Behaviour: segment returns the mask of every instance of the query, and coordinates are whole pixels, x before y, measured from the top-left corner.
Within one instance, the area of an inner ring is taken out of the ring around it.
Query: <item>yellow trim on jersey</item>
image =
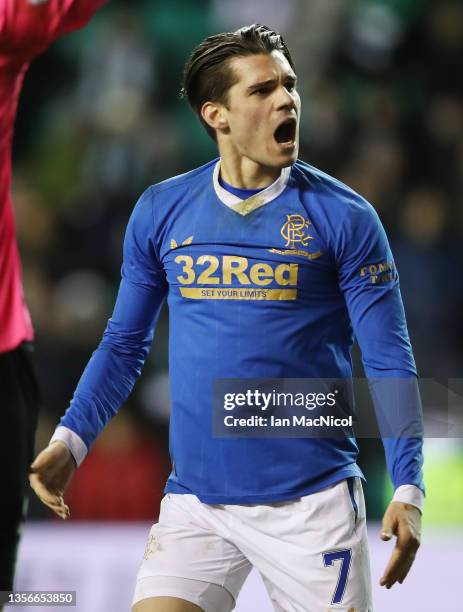
[[[278,289],[250,288],[241,288],[237,287],[229,288],[201,288],[179,287],[182,297],[199,300],[215,299],[228,300],[251,300],[284,301],[297,299],[297,289]]]

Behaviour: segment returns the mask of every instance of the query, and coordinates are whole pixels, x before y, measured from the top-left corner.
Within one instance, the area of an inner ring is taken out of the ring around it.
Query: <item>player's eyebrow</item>
[[[278,79],[267,79],[267,80],[252,84],[252,85],[248,86],[247,90],[252,91],[259,88],[276,84],[278,81]],[[294,74],[289,74],[284,78],[284,82],[287,83],[289,82],[294,85],[297,83],[297,78]]]

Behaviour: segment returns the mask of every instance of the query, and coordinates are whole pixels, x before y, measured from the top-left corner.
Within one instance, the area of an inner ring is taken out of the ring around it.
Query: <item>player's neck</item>
[[[234,187],[241,189],[264,189],[276,181],[281,174],[281,169],[265,167],[245,157],[222,156],[220,170],[221,177],[225,182]]]

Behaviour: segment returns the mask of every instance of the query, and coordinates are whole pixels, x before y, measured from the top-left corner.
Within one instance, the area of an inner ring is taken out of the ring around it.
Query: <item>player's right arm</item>
[[[97,349],[93,354],[80,380],[70,405],[54,434],[49,446],[39,454],[31,467],[30,482],[32,487],[42,501],[65,519],[68,514],[62,497],[76,467],[80,465],[97,436],[118,410],[130,393],[144,363],[153,339],[154,331],[167,290],[167,284],[164,271],[158,257],[154,232],[155,225],[152,189],[148,189],[138,202],[129,221],[124,243],[124,256],[122,270],[122,279],[113,313]]]

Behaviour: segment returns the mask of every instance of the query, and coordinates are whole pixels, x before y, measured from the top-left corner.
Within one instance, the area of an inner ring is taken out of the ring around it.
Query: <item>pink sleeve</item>
[[[0,0],[0,46],[3,53],[13,54],[22,61],[26,61],[45,50],[51,42],[60,36],[83,27],[97,10],[104,4],[106,0]]]

